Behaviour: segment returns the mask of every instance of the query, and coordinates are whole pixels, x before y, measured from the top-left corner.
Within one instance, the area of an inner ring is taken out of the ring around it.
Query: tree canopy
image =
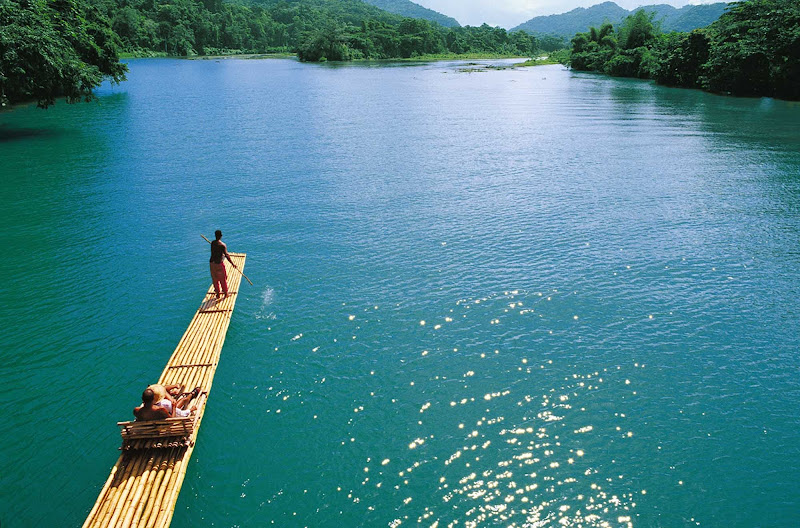
[[[259,0],[251,4],[223,3],[217,0],[106,0],[108,13],[126,51],[134,53],[160,52],[177,56],[214,54],[222,52],[243,52],[260,53],[280,51],[296,52],[303,61],[406,58],[429,54],[456,53],[491,53],[513,55],[529,55],[537,50],[537,38],[522,32],[510,32],[486,25],[478,27],[445,27],[426,19],[405,17],[387,12],[367,3],[342,0]]]
[[[97,8],[82,0],[0,0],[0,104],[4,105],[33,100],[42,108],[52,104],[57,96],[65,96],[70,102],[92,98],[92,91],[106,76],[117,82],[124,79],[127,67],[119,62],[115,36],[107,19]]]
[[[653,23],[653,15],[640,10],[627,18],[616,31],[608,24],[576,35],[572,40],[570,62],[572,69],[601,72],[612,75],[655,79],[659,83],[673,86],[699,88],[714,92],[743,96],[770,96],[788,99],[800,99],[800,3],[795,0],[747,0],[733,4],[715,23],[688,33],[662,33],[658,25]]]
[[[34,100],[44,108],[63,95],[70,102],[91,98],[93,89],[106,77],[117,83],[125,78],[126,66],[119,62],[118,50],[134,55],[162,54],[176,56],[241,53],[296,52],[303,61],[403,58],[434,54],[484,53],[525,56],[537,53],[537,38],[522,32],[507,33],[504,29],[489,26],[448,28],[422,18],[410,18],[387,12],[367,3],[349,0],[244,0],[243,4],[218,0],[0,0],[0,104]]]

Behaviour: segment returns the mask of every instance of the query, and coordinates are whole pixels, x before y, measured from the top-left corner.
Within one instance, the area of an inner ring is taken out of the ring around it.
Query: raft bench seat
[[[123,450],[188,446],[193,443],[192,438],[197,428],[200,408],[205,402],[204,392],[197,401],[198,410],[187,417],[174,417],[161,420],[133,421],[118,422],[117,424],[121,429],[121,434],[123,441],[121,449]]]

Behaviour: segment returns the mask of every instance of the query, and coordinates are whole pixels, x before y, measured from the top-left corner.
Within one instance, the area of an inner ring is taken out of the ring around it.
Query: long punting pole
[[[252,282],[235,264],[231,263],[234,268],[235,269],[246,279],[251,286],[254,284]],[[211,245],[211,241],[203,235],[201,233],[201,237],[205,240]]]
[[[188,443],[161,447],[135,448],[154,444],[133,443],[133,449],[123,451],[113,468],[83,526],[87,528],[115,527],[122,528],[165,528],[169,526],[195,443],[226,334],[232,315],[241,280],[240,275],[229,277],[229,296],[218,300],[212,286],[206,293],[203,301],[158,380],[163,385],[177,384],[186,387],[201,387],[203,392],[198,401],[197,420]],[[240,270],[244,268],[246,254],[231,253],[231,258]],[[148,385],[144,379],[142,385]]]

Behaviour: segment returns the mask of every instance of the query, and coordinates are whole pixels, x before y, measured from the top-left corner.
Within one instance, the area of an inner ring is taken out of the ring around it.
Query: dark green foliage
[[[592,26],[589,31],[585,33],[578,33],[572,40],[572,44],[571,65],[573,69],[588,71],[602,71],[606,63],[614,56],[617,46],[617,42],[614,36],[614,27],[609,23],[605,23],[598,29]]]
[[[745,96],[769,96],[800,100],[800,3],[795,0],[747,0],[732,5],[731,9],[707,28],[686,33],[660,34],[652,14],[639,11],[628,17],[616,33],[616,47],[610,40],[604,43],[603,39],[613,35],[605,24],[600,30],[591,27],[588,33],[578,33],[572,40],[571,63],[572,69],[596,71],[618,76],[650,78],[667,85],[705,89],[714,92]]]
[[[658,82],[664,85],[694,88],[700,88],[700,74],[702,66],[706,63],[709,57],[710,43],[707,30],[700,29],[687,33],[674,33],[664,36],[659,50],[660,60],[653,77]]]
[[[425,20],[406,18],[397,26],[367,19],[359,26],[326,26],[305,36],[298,49],[299,58],[304,61],[403,58],[410,58],[447,53],[490,53],[514,55],[532,55],[537,52],[537,43],[535,38],[523,32],[508,33],[503,29],[484,25],[480,27],[462,27],[446,29]]]
[[[54,103],[56,97],[65,96],[69,102],[91,99],[93,89],[107,76],[117,83],[124,79],[127,68],[118,61],[116,38],[107,19],[99,9],[81,0],[0,0],[0,104],[7,104],[35,100],[41,108]]]
[[[298,50],[298,54],[301,60],[317,62],[322,60],[345,61],[350,60],[353,56],[352,50],[348,45],[349,35],[347,35],[342,27],[331,24],[319,29],[306,37]]]
[[[489,53],[515,55],[528,55],[537,52],[537,38],[522,32],[507,33],[504,29],[487,26],[448,28],[422,18],[409,18],[386,12],[370,4],[355,0],[257,0],[255,4],[222,3],[217,0],[106,0],[112,3],[109,9],[113,14],[113,25],[127,51],[134,53],[154,51],[179,56],[215,53],[223,51],[260,53],[278,51],[296,51],[302,61],[335,61],[363,59],[409,58],[431,54],[454,53]]]
[[[800,99],[800,3],[795,0],[751,0],[737,4],[716,23],[709,27],[710,39],[710,51],[708,60],[703,67],[703,86],[712,91],[746,96],[765,95],[791,99]]]
[[[422,18],[410,18],[387,12],[359,0],[244,0],[240,3],[230,3],[219,0],[95,0],[108,15],[125,52],[144,55],[155,53],[183,56],[241,52],[245,53],[294,52],[304,61],[407,58],[431,54],[454,53],[485,53],[515,55],[529,55],[537,52],[537,38],[522,32],[507,33],[504,29],[484,25],[478,28],[457,26],[449,28]],[[401,6],[406,0],[375,0],[371,3]]]
[[[451,29],[448,33],[467,52],[481,52],[504,53],[514,55],[529,55],[537,52],[538,46],[536,38],[523,32],[508,32],[502,28],[495,28],[483,23],[481,27],[465,27]],[[448,51],[458,52],[448,46]]]
[[[619,30],[617,38],[618,42],[614,53],[603,66],[601,70],[611,75],[628,77],[651,78],[653,69],[657,66],[652,47],[657,35],[653,21],[654,14],[639,10],[626,18]],[[614,38],[610,35],[604,38]]]
[[[570,64],[574,70],[597,71],[616,76],[649,78],[657,63],[655,55],[651,48],[657,37],[657,31],[652,21],[653,15],[640,10],[635,12],[624,20],[619,30],[615,31],[612,24],[604,23],[600,28],[590,27],[588,32],[577,34],[572,40],[572,48]]]
[[[548,52],[565,49],[568,47],[568,40],[561,36],[549,34],[545,34],[529,33],[535,37],[540,50]]]
[[[447,53],[488,53],[514,55],[531,55],[538,52],[537,38],[522,32],[509,33],[505,29],[492,27],[485,24],[479,27],[460,27],[446,28],[427,20],[417,18],[377,19],[363,19],[358,25],[348,23],[338,26],[337,32],[331,32],[329,28],[321,31],[315,30],[302,37],[298,49],[300,60],[336,60],[406,58]]]
[[[656,30],[652,21],[655,14],[645,12],[644,10],[637,10],[633,14],[626,18],[621,27],[619,33],[619,42],[624,50],[630,50],[651,45],[656,37]]]

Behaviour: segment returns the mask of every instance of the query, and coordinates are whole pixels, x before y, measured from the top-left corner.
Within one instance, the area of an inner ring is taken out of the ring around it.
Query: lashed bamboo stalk
[[[105,488],[100,494],[100,499],[96,502],[95,507],[90,515],[84,524],[84,528],[95,526],[96,520],[104,518],[111,505],[110,497],[111,497],[116,486],[112,486],[112,479],[109,479]],[[117,464],[112,471],[112,475],[115,481],[122,473],[117,470],[122,465],[122,460],[125,454],[122,454]]]
[[[163,475],[161,482],[147,516],[144,520],[145,522],[144,526],[152,527],[159,526],[158,521],[159,513],[165,500],[168,500],[168,492],[170,484],[175,473],[175,468],[184,458],[186,450],[178,449],[173,452],[173,455]]]
[[[167,485],[164,489],[163,499],[160,505],[154,526],[168,526],[170,520],[172,515],[177,497],[177,492],[180,488],[185,473],[185,469],[183,469],[188,462],[188,458],[191,454],[192,448],[187,448],[186,454],[176,461],[175,465],[171,474]]]
[[[140,501],[145,493],[146,487],[150,479],[151,468],[156,464],[161,455],[160,450],[151,450],[146,466],[143,469],[141,476],[137,478],[138,483],[134,491],[125,502],[124,515],[121,522],[121,528],[129,528],[133,520],[133,516]]]
[[[172,355],[159,379],[162,384],[183,384],[187,391],[199,385],[204,393],[189,404],[199,406],[190,437],[177,435],[160,438],[126,440],[125,448],[114,467],[85,523],[84,528],[119,526],[127,528],[151,526],[161,528],[168,526],[174,512],[175,503],[183,482],[205,408],[206,403],[237,297],[241,279],[240,274],[230,274],[229,279],[229,291],[233,293],[215,305],[219,308],[230,311],[197,312]],[[245,262],[244,254],[230,254],[237,266],[242,270]],[[203,300],[205,304],[215,293],[210,287]],[[171,365],[187,364],[188,368],[169,369]],[[182,426],[178,423],[175,430],[180,431]]]
[[[119,457],[117,464],[113,467],[111,472],[104,486],[99,493],[99,497],[103,497],[107,494],[112,482],[115,478],[119,464],[120,464],[124,454]],[[98,500],[94,505],[87,518],[83,525],[83,528],[87,528],[91,519],[96,515],[101,508],[104,503]]]
[[[192,354],[186,358],[193,363],[200,363],[203,356],[209,343],[208,336],[214,329],[215,318],[210,314],[204,314],[200,327],[196,335],[198,339],[193,343]]]
[[[200,343],[192,342],[190,348],[196,352],[191,356],[184,356],[179,359],[183,362],[198,363],[206,362],[205,356],[198,357],[196,354],[198,351],[203,351],[207,346],[207,340],[201,338]],[[203,324],[194,335],[199,336],[205,336],[212,332],[216,334],[223,329],[216,327],[219,325],[210,326]],[[185,387],[191,386],[192,380],[196,375],[196,371],[190,371],[188,374],[182,373],[183,378],[186,379]],[[165,373],[166,378],[162,381],[166,384],[176,383],[177,379],[170,376],[171,373],[168,369]]]
[[[168,451],[166,456],[160,465],[152,483],[151,497],[137,517],[137,526],[147,526],[147,522],[154,507],[162,495],[161,490],[161,485],[164,479],[165,474],[172,463],[174,464],[174,457],[177,449],[173,448]]]
[[[146,455],[133,459],[133,463],[129,465],[124,474],[124,479],[120,486],[116,488],[113,503],[102,523],[101,526],[114,526],[123,511],[124,502],[136,480],[136,475],[146,460]]]
[[[193,336],[193,329],[201,315],[199,310],[194,316],[187,329],[185,333],[184,333],[175,350],[166,364],[170,364],[174,362],[176,358],[181,352],[184,348],[186,341],[190,340]]]
[[[143,483],[141,487],[141,492],[137,500],[132,506],[130,516],[130,522],[123,524],[123,528],[130,528],[137,526],[142,513],[147,505],[155,495],[153,494],[159,490],[153,486],[158,473],[163,463],[171,453],[162,449],[149,469],[149,473],[147,478]]]
[[[127,481],[127,474],[130,470],[131,465],[136,462],[129,457],[121,461],[121,470],[117,472],[117,480],[109,489],[106,498],[105,507],[99,513],[92,526],[104,526],[103,521],[107,522],[110,518],[117,504],[121,491],[120,487],[123,487]]]

